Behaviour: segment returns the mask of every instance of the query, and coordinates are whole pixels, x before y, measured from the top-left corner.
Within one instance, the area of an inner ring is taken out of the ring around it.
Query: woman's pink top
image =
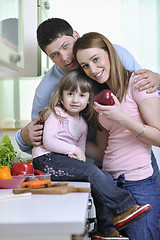
[[[139,180],[147,178],[153,174],[153,170],[151,164],[151,146],[144,143],[128,130],[119,124],[104,118],[103,115],[99,115],[99,120],[103,127],[109,131],[109,136],[107,149],[105,151],[103,162],[103,169],[107,171],[112,175],[114,179],[117,179],[121,174],[125,174],[125,180]],[[145,123],[141,117],[138,107],[139,105],[144,99],[149,98],[158,97],[158,92],[150,94],[146,93],[146,91],[140,91],[136,88],[136,84],[134,82],[135,76],[136,75],[132,74],[129,84],[128,90],[125,99],[125,95],[121,103],[121,106],[124,112],[129,116],[140,122]]]
[[[84,119],[80,116],[79,119],[76,119],[67,114],[65,111],[60,108],[56,107],[56,113],[62,117],[64,118],[59,118],[53,113],[52,112],[46,121],[45,121],[43,133],[43,145],[36,147],[33,148],[32,153],[32,157],[34,158],[47,153],[53,152],[63,154],[71,154],[73,153],[76,146],[78,146],[84,153],[85,151],[86,139],[88,129],[87,124]]]

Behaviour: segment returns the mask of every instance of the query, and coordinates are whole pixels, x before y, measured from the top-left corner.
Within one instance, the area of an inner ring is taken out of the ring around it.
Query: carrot
[[[22,188],[28,187],[28,182],[23,182],[21,185]]]
[[[45,185],[46,184],[50,184],[51,182],[51,180],[49,179],[45,179],[43,180],[36,180],[25,182],[24,181],[21,185],[22,188],[28,187],[29,188],[37,188]]]

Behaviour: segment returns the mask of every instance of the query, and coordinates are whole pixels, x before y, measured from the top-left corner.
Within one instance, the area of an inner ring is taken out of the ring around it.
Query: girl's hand
[[[111,106],[107,106],[101,105],[96,102],[94,102],[94,108],[96,112],[97,112],[104,117],[109,120],[115,121],[115,122],[119,123],[124,120],[125,114],[122,109],[120,103],[115,95],[112,92],[113,101],[114,99],[115,104]]]
[[[76,147],[73,154],[68,154],[68,157],[72,158],[76,158],[77,159],[85,162],[86,160],[85,154],[83,152],[79,147]]]
[[[71,158],[75,158],[77,157],[73,154],[68,154],[68,157]]]

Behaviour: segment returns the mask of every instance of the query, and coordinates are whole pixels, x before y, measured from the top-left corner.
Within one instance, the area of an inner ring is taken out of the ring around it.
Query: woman
[[[52,181],[89,181],[91,185],[91,191],[95,204],[97,215],[97,221],[100,225],[99,230],[103,233],[104,231],[108,235],[106,239],[123,240],[128,240],[128,237],[121,237],[118,230],[124,228],[132,222],[146,215],[151,210],[151,206],[149,204],[139,207],[136,203],[135,199],[125,190],[114,186],[112,178],[107,172],[104,172],[94,165],[86,162],[85,155],[85,150],[87,130],[87,122],[93,115],[93,88],[91,80],[87,78],[84,74],[78,71],[70,71],[64,76],[59,84],[57,90],[52,95],[50,103],[40,114],[41,121],[44,122],[43,141],[42,145],[33,148],[33,163],[34,169],[37,169],[46,173],[51,173],[51,177]]]
[[[139,92],[136,87],[134,73],[125,69],[118,56],[113,46],[109,40],[101,34],[92,32],[84,35],[76,41],[74,48],[74,55],[84,72],[92,79],[96,82],[98,92],[100,89],[109,88],[113,93],[113,97],[115,104],[112,106],[103,106],[95,102],[94,106],[99,115],[99,122],[105,130],[97,134],[97,144],[88,143],[87,149],[87,153],[93,157],[98,157],[100,143],[108,139],[102,165],[104,170],[109,172],[113,177],[115,181],[121,176],[125,176],[124,182],[121,186],[131,192],[139,205],[144,204],[147,200],[152,206],[152,210],[147,216],[126,228],[125,231],[128,237],[132,240],[142,240],[151,239],[158,240],[160,235],[159,231],[160,207],[160,194],[157,189],[157,184],[153,176],[153,172],[150,153],[152,145],[160,146],[160,104],[157,92],[149,94],[144,91]]]

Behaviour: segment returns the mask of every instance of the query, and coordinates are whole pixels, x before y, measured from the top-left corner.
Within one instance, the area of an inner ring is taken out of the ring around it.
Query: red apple
[[[105,90],[107,89],[103,90],[96,95],[95,94],[94,101],[95,101],[100,104],[103,105],[114,105],[114,101],[111,95],[112,92],[109,90]]]

